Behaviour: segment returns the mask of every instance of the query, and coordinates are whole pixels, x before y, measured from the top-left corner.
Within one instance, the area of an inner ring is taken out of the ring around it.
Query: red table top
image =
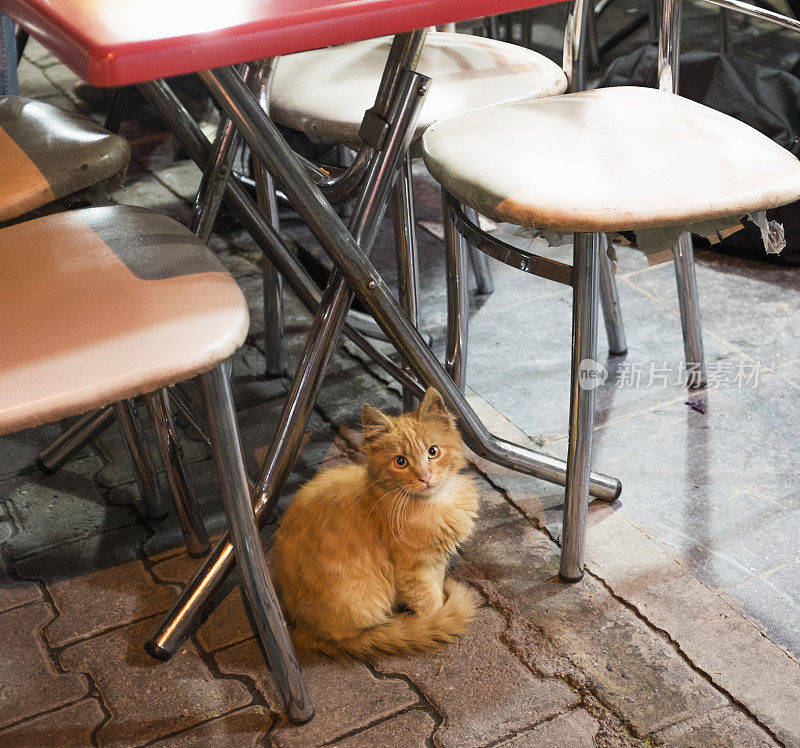
[[[542,5],[555,0],[0,0],[0,8],[87,82],[100,86],[127,84],[252,60],[401,32],[417,28]]]

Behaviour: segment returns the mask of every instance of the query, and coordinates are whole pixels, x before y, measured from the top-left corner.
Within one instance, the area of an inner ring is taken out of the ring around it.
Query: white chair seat
[[[365,111],[373,105],[392,38],[379,38],[336,47],[305,52],[281,58],[275,77],[270,102],[270,113],[275,121],[303,132],[311,137],[331,140],[355,147],[359,145],[358,132]],[[542,55],[515,45],[484,38],[452,33],[429,33],[417,69],[433,79],[415,133],[416,139],[434,122],[458,113],[481,107],[528,98],[558,95],[566,90],[567,82],[562,69]]]
[[[765,136],[737,120],[679,96],[647,88],[619,87],[501,105],[461,114],[432,125],[423,136],[422,153],[428,170],[455,198],[493,220],[568,232],[600,232],[686,225],[735,216],[789,203],[800,198],[800,161]]]

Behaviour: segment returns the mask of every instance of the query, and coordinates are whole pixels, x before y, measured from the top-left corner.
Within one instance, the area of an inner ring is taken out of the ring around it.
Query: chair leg
[[[608,341],[609,353],[613,356],[621,356],[627,352],[627,346],[625,332],[619,302],[617,288],[612,270],[611,261],[607,254],[608,240],[606,234],[600,234],[599,281],[600,297]]]
[[[151,519],[162,519],[168,514],[168,508],[165,497],[160,491],[157,475],[149,448],[143,434],[135,403],[131,398],[114,404],[113,409],[124,440],[131,463],[133,468],[146,516]]]
[[[180,444],[171,413],[168,391],[164,388],[145,396],[146,403],[155,428],[158,448],[171,490],[178,520],[184,537],[187,554],[197,557],[205,555],[210,547],[207,534],[194,493],[189,480]]]
[[[267,257],[263,256],[263,267],[262,271],[264,308],[264,333],[266,368],[265,373],[268,378],[282,377],[286,374],[283,359],[283,320],[282,279],[276,268]],[[257,197],[259,207],[274,229],[279,232],[280,226],[277,203],[275,195],[274,182],[271,176],[258,162],[254,160]]]
[[[695,271],[693,248],[690,232],[684,232],[673,250],[678,297],[682,328],[687,376],[687,385],[691,388],[705,387],[707,383],[703,349],[701,321]]]
[[[488,295],[492,294],[494,290],[493,283],[488,256],[477,248],[468,244],[468,249],[469,259],[472,267],[476,282],[477,293],[481,295]],[[478,214],[476,210],[468,206],[464,206],[464,212],[468,219],[476,225],[479,224]]]
[[[93,411],[83,416],[56,440],[40,453],[36,461],[38,468],[44,472],[50,474],[55,473],[71,454],[85,443],[90,438],[108,426],[112,422],[114,414],[113,406],[109,406]]]
[[[584,569],[583,559],[584,555],[589,493],[589,480],[594,422],[594,390],[599,381],[590,374],[596,371],[598,267],[600,239],[598,234],[579,234],[574,236],[572,333],[573,337],[568,451],[566,473],[565,506],[563,523],[561,559],[559,575],[564,582],[577,582],[583,577]]]
[[[256,524],[248,486],[230,384],[222,365],[198,378],[206,411],[221,491],[237,564],[275,683],[283,701],[289,720],[297,725],[307,722],[314,716],[314,710],[281,613],[276,594],[267,570],[260,535]]]
[[[130,100],[131,90],[130,86],[123,86],[116,89],[113,94],[109,108],[104,123],[104,128],[109,131],[114,133],[118,133],[124,116]]]
[[[399,298],[404,311],[414,325],[418,327],[417,281],[418,273],[418,261],[413,194],[413,186],[410,157],[406,156],[405,161],[401,168],[393,189],[392,198],[394,234],[397,259]],[[420,403],[408,387],[403,387],[402,397],[404,411],[409,412],[415,409]],[[410,368],[404,363],[403,368],[411,374]]]
[[[443,190],[442,199],[447,285],[448,320],[445,369],[460,390],[464,393],[466,378],[466,358],[468,339],[468,328],[467,257],[466,242],[456,228]]]

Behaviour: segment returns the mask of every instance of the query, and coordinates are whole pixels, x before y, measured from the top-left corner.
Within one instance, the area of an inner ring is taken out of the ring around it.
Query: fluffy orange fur
[[[320,651],[333,656],[365,657],[378,653],[402,653],[430,650],[459,636],[479,605],[477,595],[468,587],[444,576],[449,558],[472,531],[480,500],[473,478],[459,473],[466,464],[462,440],[438,391],[429,388],[420,407],[412,413],[392,417],[366,404],[362,413],[365,465],[351,464],[322,471],[301,488],[286,511],[274,538],[271,554],[275,577],[298,649]]]

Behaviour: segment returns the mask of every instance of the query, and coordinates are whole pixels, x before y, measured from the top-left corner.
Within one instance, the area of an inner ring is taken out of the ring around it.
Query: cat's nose
[[[418,475],[418,479],[422,482],[429,488],[433,477],[431,473],[427,473],[422,475]]]

